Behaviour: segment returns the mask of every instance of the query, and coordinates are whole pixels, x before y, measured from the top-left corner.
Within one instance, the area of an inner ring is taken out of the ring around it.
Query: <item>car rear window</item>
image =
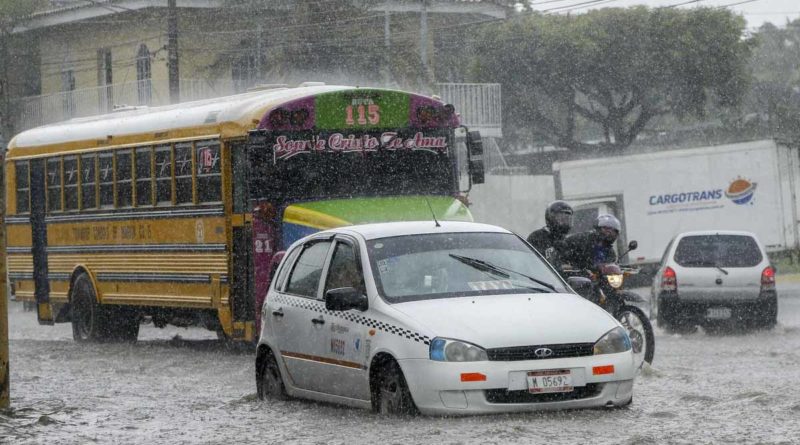
[[[695,236],[688,236],[681,239],[677,247],[674,257],[676,263],[683,267],[752,267],[758,265],[762,260],[762,255],[757,243],[752,237],[743,235],[699,235]]]

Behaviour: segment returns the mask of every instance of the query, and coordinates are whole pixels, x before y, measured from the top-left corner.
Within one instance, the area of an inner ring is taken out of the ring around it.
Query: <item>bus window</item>
[[[155,150],[156,176],[156,200],[157,204],[172,204],[172,169],[171,146],[157,146]]]
[[[77,156],[68,156],[63,159],[64,177],[64,186],[65,210],[78,210],[78,195],[79,191],[78,186],[79,173],[78,166],[78,161]]]
[[[113,177],[114,175],[113,168],[113,153],[104,153],[99,156],[99,173],[100,203],[100,207],[114,207]]]
[[[82,194],[81,199],[82,205],[82,209],[93,209],[97,208],[96,186],[96,156],[92,154],[81,156],[81,184]]]
[[[218,202],[222,200],[221,195],[221,173],[220,150],[218,142],[205,142],[197,144],[197,179],[198,201],[202,203],[205,202]]]
[[[47,201],[48,203],[47,208],[48,212],[56,212],[62,210],[61,193],[61,161],[60,157],[47,159],[46,169],[47,175]]]
[[[152,185],[151,162],[151,151],[150,147],[142,147],[136,149],[135,153],[136,165],[136,200],[137,206],[141,206],[152,205]]]
[[[28,161],[19,161],[15,163],[16,177],[16,213],[19,214],[28,213],[30,210],[30,188],[29,165]]]
[[[192,180],[192,144],[178,144],[175,148],[175,169],[176,201],[177,204],[193,203]]]
[[[132,150],[124,150],[116,152],[116,163],[117,207],[128,207],[132,206]]]

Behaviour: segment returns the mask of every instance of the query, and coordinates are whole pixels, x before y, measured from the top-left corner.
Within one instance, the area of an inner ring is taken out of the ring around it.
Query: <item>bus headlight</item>
[[[430,346],[430,352],[429,356],[431,360],[440,361],[459,362],[488,361],[488,355],[484,349],[478,346],[466,342],[438,337],[431,341]]]
[[[597,341],[594,346],[593,353],[595,355],[620,353],[631,349],[631,343],[628,335],[624,328],[620,327],[617,327],[608,332]]]
[[[606,278],[610,286],[616,289],[621,287],[623,283],[623,275],[621,274],[612,274],[610,275],[606,275]]]

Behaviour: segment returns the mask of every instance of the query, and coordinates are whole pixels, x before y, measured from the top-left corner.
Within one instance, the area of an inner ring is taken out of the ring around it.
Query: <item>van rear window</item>
[[[757,265],[761,262],[763,257],[756,241],[751,236],[737,235],[700,235],[696,236],[688,236],[681,239],[678,245],[674,256],[676,263],[683,267],[752,267]]]

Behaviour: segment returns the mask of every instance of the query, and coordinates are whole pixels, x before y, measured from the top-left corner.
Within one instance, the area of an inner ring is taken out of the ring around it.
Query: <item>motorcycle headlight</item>
[[[430,359],[437,361],[461,362],[484,361],[488,361],[488,356],[485,350],[478,346],[466,342],[438,337],[432,340],[430,344]]]
[[[623,275],[621,274],[614,274],[610,275],[606,276],[608,282],[610,286],[616,289],[622,286],[623,282]]]
[[[594,344],[594,355],[620,353],[631,349],[631,341],[625,329],[621,327],[616,327],[605,334]]]

